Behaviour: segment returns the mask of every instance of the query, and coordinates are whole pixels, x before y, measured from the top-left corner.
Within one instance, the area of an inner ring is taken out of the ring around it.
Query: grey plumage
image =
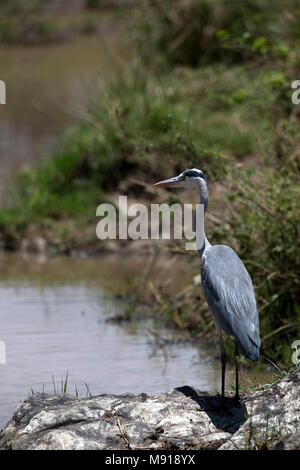
[[[231,248],[223,245],[214,245],[205,250],[202,256],[201,263],[201,273],[202,285],[206,300],[213,316],[218,332],[222,330],[228,335],[234,337],[240,349],[244,356],[252,360],[257,361],[259,353],[259,348],[261,343],[259,335],[259,321],[253,285],[250,277],[242,261]]]

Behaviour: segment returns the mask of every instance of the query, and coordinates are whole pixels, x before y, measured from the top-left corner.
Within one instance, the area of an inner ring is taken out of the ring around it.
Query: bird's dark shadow
[[[238,430],[247,419],[247,411],[245,405],[234,398],[228,397],[223,398],[217,395],[213,396],[208,394],[200,394],[194,389],[188,386],[184,386],[174,389],[182,393],[186,396],[194,400],[199,406],[201,411],[204,411],[209,417],[216,428],[232,434]]]

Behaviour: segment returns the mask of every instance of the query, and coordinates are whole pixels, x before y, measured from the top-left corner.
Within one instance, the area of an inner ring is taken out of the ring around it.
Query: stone
[[[244,404],[247,409],[248,419],[230,439],[220,447],[220,450],[249,449],[257,449],[272,448],[275,442],[299,431],[300,427],[300,368],[268,387],[250,394],[244,401]]]
[[[175,450],[198,449],[299,449],[300,397],[299,389],[300,381],[300,368],[273,384],[244,396],[241,403],[228,396],[223,401],[220,396],[213,396],[186,386],[150,395],[143,393],[136,395],[129,393],[120,395],[104,394],[87,398],[80,398],[67,394],[54,395],[42,393],[34,393],[18,406],[13,416],[0,433],[0,449],[53,450],[108,449],[171,449]]]
[[[90,398],[80,399],[68,394],[54,395],[42,393],[34,393],[18,406],[11,420],[7,424],[0,435],[0,449],[29,449],[34,450],[53,449],[197,449],[201,448],[216,449],[229,438],[231,428],[245,419],[239,405],[233,404],[225,426],[223,415],[218,424],[211,408],[215,406],[208,395],[200,395],[188,386],[152,395],[143,394],[136,395],[129,393],[121,395],[104,394]],[[220,400],[217,396],[213,400]]]
[[[300,432],[295,432],[297,433],[292,433],[287,435],[283,438],[275,442],[272,447],[272,450],[300,450]]]

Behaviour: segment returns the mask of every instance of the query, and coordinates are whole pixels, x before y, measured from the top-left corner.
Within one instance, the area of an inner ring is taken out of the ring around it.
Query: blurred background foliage
[[[129,181],[134,177],[149,183],[177,173],[187,168],[198,167],[206,172],[211,190],[211,202],[207,219],[207,233],[212,243],[222,243],[232,246],[244,261],[254,281],[260,313],[264,355],[283,367],[290,362],[291,342],[300,337],[299,285],[300,281],[299,240],[299,129],[300,105],[293,105],[291,82],[299,78],[300,52],[300,2],[296,0],[219,0],[203,1],[181,0],[147,1],[137,2],[114,2],[112,7],[118,18],[125,18],[134,58],[131,65],[106,86],[90,104],[86,118],[67,132],[60,140],[56,150],[47,160],[20,172],[7,204],[0,212],[0,224],[3,248],[16,249],[30,227],[65,247],[57,235],[56,227],[58,222],[71,219],[75,221],[74,232],[95,225],[95,207],[120,188],[128,194],[150,201],[152,196]],[[67,31],[87,32],[98,29],[95,19],[85,19],[85,28],[65,27],[58,35],[57,24],[49,19],[45,27],[43,15],[44,2],[27,2],[25,11],[18,2],[4,2],[0,20],[0,41],[6,44],[20,41],[28,44],[65,38]],[[195,334],[211,331],[211,321],[198,285],[192,291],[173,300],[165,296],[158,307],[172,323]],[[68,248],[96,242],[93,237],[77,239],[73,233],[68,233]],[[92,12],[109,7],[108,2],[82,1],[82,9]],[[28,28],[28,24],[39,24],[37,29]],[[202,304],[199,311],[199,294]]]
[[[229,63],[240,63],[246,61],[287,56],[292,45],[300,39],[299,25],[299,2],[295,0],[274,0],[270,2],[263,0],[246,0],[242,2],[233,0],[221,0],[201,1],[197,2],[193,0],[167,0],[163,2],[153,0],[145,3],[149,13],[145,16],[141,9],[137,30],[137,37],[144,36],[147,40],[147,44],[142,41],[138,41],[140,53],[146,60],[150,60],[153,55],[160,58],[170,64],[182,64],[193,67],[218,61]]]

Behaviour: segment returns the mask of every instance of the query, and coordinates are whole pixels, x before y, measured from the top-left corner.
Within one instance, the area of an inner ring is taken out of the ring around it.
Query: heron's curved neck
[[[202,246],[197,250],[201,258],[206,249],[210,247],[211,245],[207,239],[205,232],[204,223],[204,215],[207,209],[208,205],[209,193],[208,188],[206,184],[203,180],[199,178],[196,182],[200,197],[200,204],[204,206],[203,219],[202,221],[199,221],[201,233],[200,232],[201,238],[202,241],[203,239],[203,243]],[[197,223],[196,218],[196,211],[194,211],[194,214],[195,228]]]

